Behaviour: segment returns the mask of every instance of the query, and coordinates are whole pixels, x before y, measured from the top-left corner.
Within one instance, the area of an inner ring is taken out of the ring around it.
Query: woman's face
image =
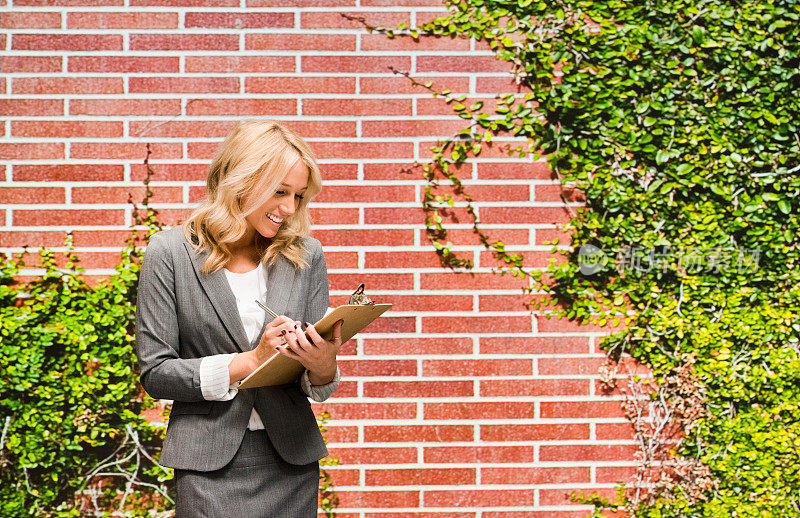
[[[275,236],[284,219],[293,214],[297,208],[307,188],[308,180],[308,169],[303,160],[299,159],[288,172],[272,197],[258,207],[245,218],[249,226],[267,239]]]

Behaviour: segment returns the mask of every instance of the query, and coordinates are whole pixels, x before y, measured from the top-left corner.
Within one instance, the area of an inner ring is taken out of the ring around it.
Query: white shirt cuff
[[[199,368],[200,386],[203,397],[207,400],[224,401],[232,399],[238,391],[238,383],[230,384],[229,364],[237,353],[228,353],[202,357]]]
[[[301,376],[300,381],[301,387],[305,393],[315,401],[318,402],[322,402],[329,398],[338,387],[340,380],[340,372],[338,366],[333,380],[325,385],[314,386],[310,384],[308,373],[309,372],[306,368]]]

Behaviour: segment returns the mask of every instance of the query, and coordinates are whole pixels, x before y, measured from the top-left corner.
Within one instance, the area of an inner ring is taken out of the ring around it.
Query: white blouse
[[[255,299],[265,302],[266,288],[266,271],[260,263],[255,269],[244,273],[237,273],[224,269],[225,274],[235,298],[238,311],[249,342],[251,344],[263,325],[266,314],[256,303]],[[201,391],[205,399],[222,401],[232,399],[238,391],[238,382],[231,384],[228,366],[237,352],[203,357],[200,364],[200,379]],[[314,400],[320,402],[326,400],[339,387],[340,373],[337,366],[335,378],[327,385],[312,386],[308,378],[308,370],[304,371],[300,380],[301,386],[305,393]],[[255,409],[253,408],[248,425],[248,430],[264,429],[264,425]]]

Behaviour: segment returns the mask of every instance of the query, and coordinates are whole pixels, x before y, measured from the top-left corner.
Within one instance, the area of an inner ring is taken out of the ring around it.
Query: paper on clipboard
[[[386,311],[391,308],[393,304],[348,304],[339,306],[328,313],[313,326],[321,336],[327,340],[331,339],[333,325],[339,320],[343,320],[341,335],[342,344],[347,341]],[[240,382],[238,388],[242,389],[278,385],[294,382],[304,370],[303,365],[291,358],[276,352],[265,362]]]

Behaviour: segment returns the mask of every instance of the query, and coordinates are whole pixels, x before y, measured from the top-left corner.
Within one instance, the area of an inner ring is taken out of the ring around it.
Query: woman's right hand
[[[280,315],[266,325],[265,329],[256,348],[253,351],[258,365],[260,365],[277,352],[277,346],[284,344],[284,337],[290,333],[303,332],[297,325],[295,321],[284,315]]]

